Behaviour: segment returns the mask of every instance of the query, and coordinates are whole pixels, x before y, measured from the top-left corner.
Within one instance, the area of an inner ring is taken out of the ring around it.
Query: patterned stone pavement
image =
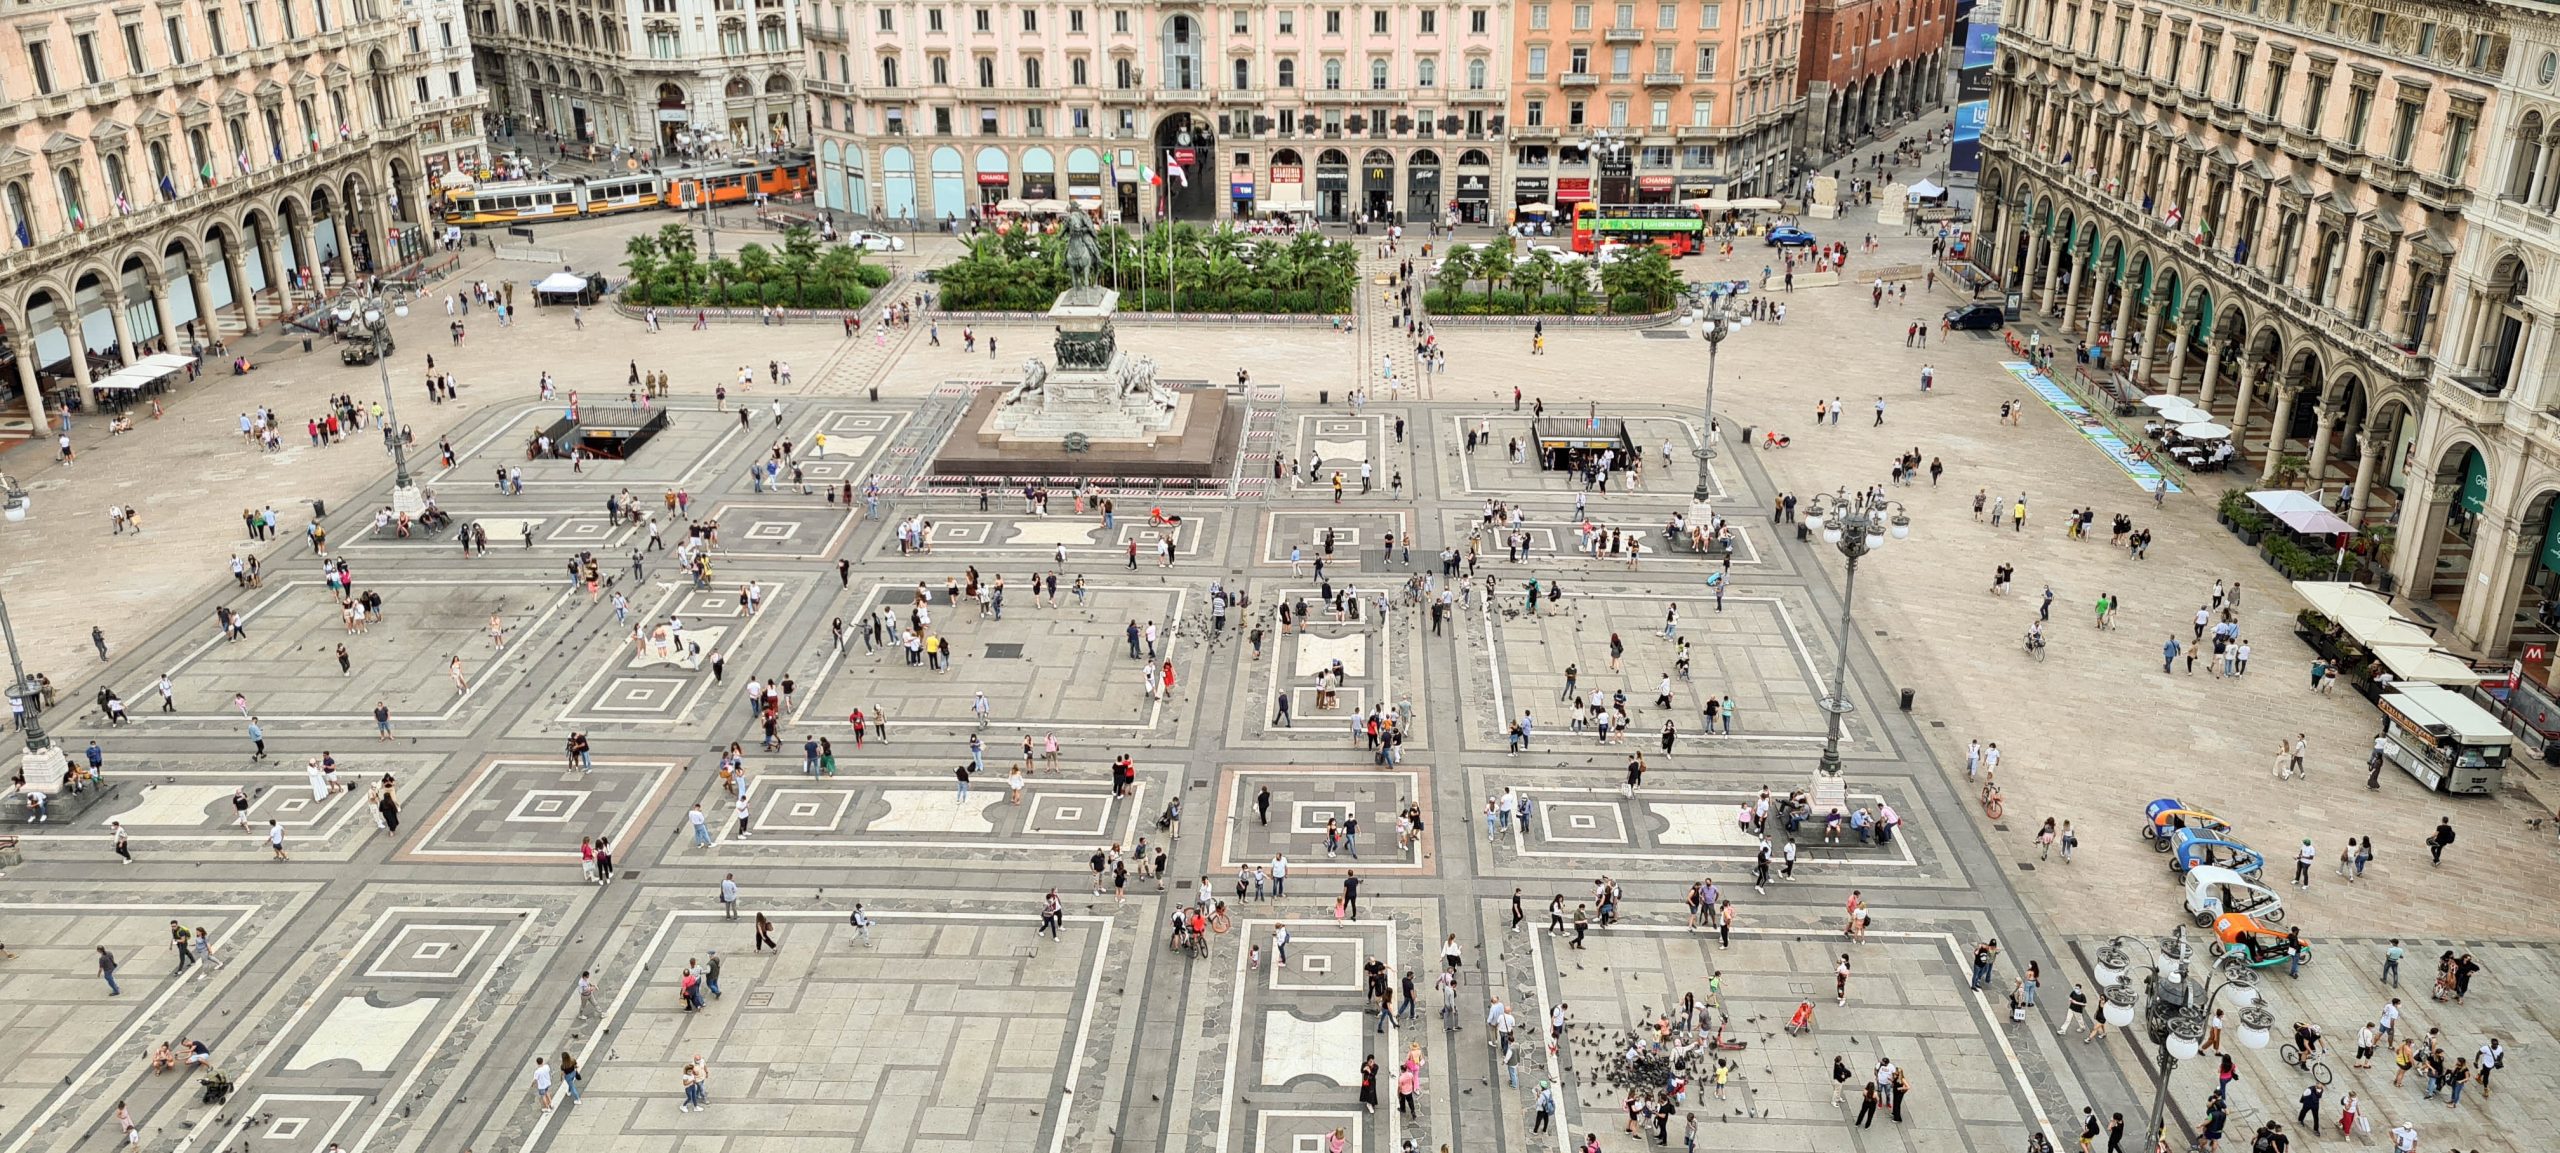
[[[966,399],[956,355],[913,336],[804,359],[803,385],[737,416],[680,387],[671,433],[625,464],[526,463],[526,493],[503,496],[486,479],[547,408],[491,399],[450,417],[457,464],[430,475],[458,516],[491,526],[489,554],[363,532],[386,478],[330,494],[332,550],[386,600],[383,622],[349,634],[299,536],[260,546],[262,588],[169,573],[156,615],[120,626],[113,661],[55,670],[65,702],[46,719],[74,748],[99,739],[116,792],[74,819],[28,827],[0,909],[0,1034],[21,1057],[0,1078],[0,1153],[111,1142],[121,1100],[152,1150],[759,1149],[1307,1151],[1338,1127],[1361,1153],[1422,1149],[1636,1148],[1603,1067],[1610,1039],[1721,975],[1740,1075],[1719,1099],[1702,1082],[1688,1101],[1719,1148],[2021,1149],[2033,1130],[2069,1139],[2083,1104],[2145,1117],[2151,1070],[2131,1047],[2057,1039],[2058,1002],[2109,928],[2165,932],[2175,894],[2095,795],[2162,784],[2026,758],[2011,820],[1979,822],[1959,767],[1961,742],[2034,698],[2130,674],[2091,667],[2057,690],[2017,682],[1992,641],[1959,657],[1904,648],[1943,611],[1894,565],[1936,569],[1962,514],[1869,563],[1846,687],[1850,801],[1895,807],[1909,823],[1894,843],[1829,845],[1805,829],[1794,874],[1756,893],[1735,806],[1809,782],[1837,632],[1838,562],[1764,516],[1771,496],[1827,469],[1868,476],[1873,447],[1722,453],[1711,485],[1743,530],[1720,612],[1699,556],[1575,556],[1577,500],[1599,524],[1650,530],[1687,503],[1698,420],[1669,388],[1594,383],[1648,454],[1644,487],[1588,494],[1501,451],[1524,427],[1493,367],[1574,396],[1508,334],[1466,333],[1427,397],[1318,408],[1306,384],[1374,372],[1377,340],[1131,326],[1131,343],[1216,380],[1232,356],[1281,389],[1279,451],[1406,482],[1334,505],[1328,484],[1266,486],[1247,500],[1122,493],[1121,510],[1160,504],[1186,518],[1172,567],[1157,567],[1144,517],[1028,513],[1011,493],[892,496],[875,512],[743,479],[774,440],[828,434],[828,456],[801,462],[814,487],[913,471],[912,451]],[[2527,1010],[2560,981],[2540,940],[2492,921],[2472,932],[2409,930],[2417,980],[2443,947],[2480,953],[2489,973],[2470,1005],[2410,1004],[2466,1051],[2497,1029],[2520,1060],[2494,1094],[2451,1112],[2359,1071],[2336,1071],[2437,1136],[2492,1148],[2496,1133],[2548,1128],[2550,1027]],[[2270,992],[2282,1020],[2308,1015],[2343,1038],[2388,995],[2372,973],[2390,921],[2349,903],[2313,922],[2323,960]],[[1393,592],[1478,528],[1488,500],[1523,510],[1532,560],[1481,559],[1473,597],[1439,628]],[[714,580],[698,590],[603,503],[626,490],[665,520],[673,493],[721,527]],[[833,638],[833,622],[912,605],[918,585],[959,658],[946,674]],[[1238,873],[1287,858],[1286,894],[1246,892],[1205,957],[1170,951],[1165,920],[1201,879],[1232,900]],[[1914,1082],[1903,1122],[1852,1130],[1828,1093],[1832,1057],[1863,1073],[1890,1056]],[[1676,385],[1698,350],[1632,334],[1558,336]],[[226,1107],[201,1104],[191,1074],[149,1070],[153,1043],[202,1038],[239,1091]],[[1361,1057],[1392,1066],[1418,1049],[1427,1077],[1414,1115],[1356,1103]],[[1565,667],[1581,694],[1625,692],[1635,730],[1611,747],[1565,723]],[[2087,832],[2079,863],[2036,860],[2020,817],[2059,798]],[[2298,1089],[2268,1053],[2242,1054],[2242,1119],[2283,1116]],[[1601,876],[1623,886],[1622,920],[1574,948],[1544,909],[1588,903]],[[1278,635],[1269,611],[1334,584],[1364,597],[1363,613]],[[1370,961],[1421,987],[1419,1017],[1380,1031],[1362,992]],[[630,627],[677,616],[722,674],[638,653]],[[747,678],[792,680],[777,752],[763,752],[743,703]],[[1731,947],[1685,926],[1682,894],[1712,878],[1737,906]],[[1169,857],[1168,875],[1098,892],[1088,858],[1108,846]],[[1375,706],[1404,712],[1413,731],[1398,764],[1380,765],[1352,724]],[[583,1069],[583,1100],[542,1112],[528,1087],[534,1056]],[[1124,636],[1153,621],[1176,688],[1150,700]],[[2104,471],[2051,429],[2035,463],[2062,484],[2100,484]],[[170,919],[207,927],[223,968],[174,972]],[[1001,621],[944,592],[968,569],[1009,580]],[[2041,967],[2040,1029],[2009,1022],[2004,995],[2031,960]],[[1805,296],[1785,328],[1850,332],[1860,310]],[[751,836],[714,767],[732,741],[746,746]],[[676,975],[718,953],[722,995],[686,1013]],[[1526,1043],[1506,1067],[1483,1024],[1492,998],[1512,1006]],[[1526,827],[1486,827],[1484,805],[1508,788],[1540,802]],[[711,1066],[709,1110],[680,1113],[679,1068],[697,1055]],[[130,727],[105,728],[88,701],[103,684],[140,700]],[[1010,797],[1005,778],[1026,737],[1062,748]],[[1460,952],[1455,1010],[1442,1018],[1430,984],[1452,934]],[[687,345],[682,380],[714,380],[745,354]],[[1856,889],[1877,913],[1867,942],[1839,943],[1840,908]],[[1731,404],[1773,408],[1786,383],[1743,369]],[[1660,709],[1673,605],[1692,666]],[[616,845],[612,885],[581,879],[580,837]],[[1992,988],[1967,989],[1967,958],[1985,938],[2005,945]],[[2344,793],[2300,806],[2304,819],[2381,820]],[[563,566],[592,550],[615,583],[592,600]],[[1563,1089],[1554,1136],[1530,1132],[1537,1080]],[[2198,1063],[2172,1078],[2180,1116],[2192,1116],[2212,1072]],[[1034,933],[1040,893],[1058,888],[1068,913],[1056,940]],[[1036,605],[1028,578],[1054,569],[1088,592]],[[1728,370],[1782,346],[1764,327],[1725,348]],[[304,765],[327,754],[354,789],[314,795]],[[1220,629],[1208,613],[1209,582],[1253,600]],[[988,766],[962,797],[953,777],[975,732]],[[1828,976],[1843,949],[1857,968],[1848,1006],[1833,1004]],[[235,693],[260,717],[273,757],[254,762]],[[365,802],[387,773],[401,806],[396,832]],[[1530,749],[1510,756],[1503,731],[1526,708],[1539,718]],[[892,524],[921,514],[932,549],[901,553]],[[1731,734],[1698,731],[1709,695],[1738,709]],[[1566,590],[1529,614],[1520,582],[1533,572]],[[1356,818],[1356,852],[1326,853],[1325,827]],[[1313,676],[1342,662],[1337,707],[1318,707]],[[244,613],[248,640],[221,640],[214,607]],[[119,997],[96,974],[99,945],[123,962]],[[1116,796],[1103,766],[1125,752],[1139,771]],[[1801,1001],[1817,1006],[1811,1035],[1776,1028]],[[2300,902],[2373,900],[2327,880]],[[1550,1051],[1542,1026],[1561,1005],[1572,1040]],[[112,857],[108,819],[123,821],[136,864]],[[268,859],[267,820],[286,829],[292,860]],[[1412,803],[1426,823],[1399,847],[1395,815]],[[821,739],[836,771],[810,773],[801,746]],[[742,886],[740,921],[716,901],[727,875]],[[167,671],[179,692],[165,714],[147,686]],[[592,765],[569,763],[569,734],[590,737]],[[891,722],[854,740],[851,709]],[[2161,574],[2196,583],[2213,558]]]

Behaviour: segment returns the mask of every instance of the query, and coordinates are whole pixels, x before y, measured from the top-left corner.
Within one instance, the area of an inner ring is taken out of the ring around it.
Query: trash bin
[[[302,338],[301,343],[303,352],[308,353],[313,352],[313,342],[311,338],[307,336]]]
[[[312,507],[314,519],[326,519],[326,506],[323,500],[315,499],[310,502]]]
[[[1915,696],[1915,691],[1909,688],[1905,688],[1900,691],[1899,704],[1901,711],[1910,712],[1913,707]]]

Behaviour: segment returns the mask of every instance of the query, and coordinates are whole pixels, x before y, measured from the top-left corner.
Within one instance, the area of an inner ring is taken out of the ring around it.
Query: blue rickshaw
[[[2243,876],[2254,877],[2263,871],[2264,857],[2244,844],[2217,834],[2194,828],[2179,829],[2172,838],[2173,850],[2169,867],[2175,873],[2182,874],[2197,866],[2216,866],[2229,869]]]
[[[2195,828],[2218,834],[2229,832],[2229,825],[2211,812],[2187,806],[2176,798],[2161,798],[2149,803],[2145,809],[2146,820],[2141,833],[2157,852],[2169,852],[2174,834],[2181,829]]]

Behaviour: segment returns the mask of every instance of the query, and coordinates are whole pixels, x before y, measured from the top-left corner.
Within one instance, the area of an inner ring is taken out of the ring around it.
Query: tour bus
[[[550,180],[498,182],[456,191],[448,197],[447,222],[464,227],[525,223],[596,216],[658,207],[687,210],[703,206],[749,202],[760,194],[769,197],[804,191],[811,188],[815,169],[806,155],[692,166],[670,170]]]
[[[1704,231],[1704,221],[1698,212],[1675,205],[1601,205],[1586,203],[1575,205],[1570,246],[1577,253],[1595,254],[1605,246],[1653,243],[1675,257],[1689,255],[1699,250]]]

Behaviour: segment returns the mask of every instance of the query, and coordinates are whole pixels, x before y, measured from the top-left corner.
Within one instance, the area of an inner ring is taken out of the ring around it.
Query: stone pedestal
[[[406,515],[414,519],[426,511],[427,502],[423,489],[413,483],[407,486],[395,486],[391,491],[390,505],[395,515]]]
[[[62,795],[70,770],[68,758],[59,745],[49,745],[41,750],[31,749],[24,752],[21,763],[21,773],[25,782],[25,791],[45,794],[50,799]]]

